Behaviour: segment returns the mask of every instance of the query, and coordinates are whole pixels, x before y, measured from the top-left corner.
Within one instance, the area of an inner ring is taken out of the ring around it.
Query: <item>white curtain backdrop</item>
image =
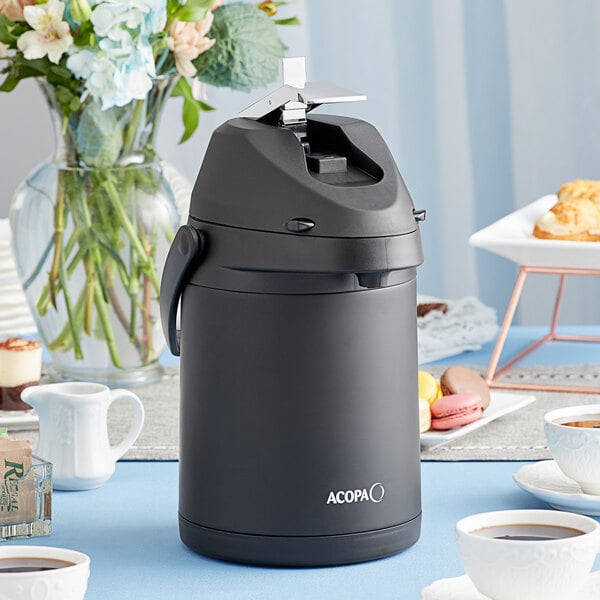
[[[514,264],[467,246],[469,234],[546,193],[554,193],[561,183],[576,178],[600,178],[600,3],[595,0],[435,0],[296,0],[285,12],[298,14],[304,25],[280,29],[292,55],[306,55],[310,78],[330,80],[369,95],[367,103],[331,107],[329,111],[355,115],[375,123],[390,146],[417,207],[429,211],[423,227],[426,260],[419,272],[420,292],[453,298],[475,294],[503,314],[516,274]],[[16,92],[0,96],[0,217],[6,215],[11,192],[32,166],[52,150],[52,135],[42,98],[32,82],[23,83]],[[213,113],[203,114],[199,132],[184,146],[176,145],[181,132],[179,99],[169,102],[158,140],[159,153],[193,180],[213,128],[265,93],[265,89],[246,94],[210,89],[208,101],[219,109]],[[600,323],[599,282],[583,278],[570,281],[564,307],[564,323]],[[547,323],[556,283],[552,278],[537,276],[528,283],[519,318],[526,324]]]
[[[453,297],[475,294],[503,315],[516,274],[516,267],[507,260],[468,247],[469,234],[547,193],[554,193],[562,183],[575,178],[600,178],[600,4],[594,0],[389,0],[366,4],[357,0],[307,2],[312,70],[314,77],[331,79],[369,94],[369,102],[351,109],[355,114],[372,121],[387,139],[417,207],[428,209],[428,220],[423,225],[426,261],[419,273],[419,290],[424,293]],[[568,285],[563,312],[565,323],[600,324],[599,281],[574,277]],[[547,324],[557,283],[555,277],[531,276],[520,309],[520,321],[529,324]]]

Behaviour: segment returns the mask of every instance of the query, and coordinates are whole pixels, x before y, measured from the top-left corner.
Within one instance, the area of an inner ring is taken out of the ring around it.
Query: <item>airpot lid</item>
[[[373,126],[359,119],[337,116],[307,116],[307,112],[321,103],[361,100],[365,97],[329,84],[304,83],[297,69],[287,69],[284,61],[282,71],[282,87],[242,112],[242,116],[227,121],[213,133],[193,191],[190,212],[191,219],[235,227],[295,235],[329,237],[378,237],[408,234],[418,229],[412,201],[386,144]]]

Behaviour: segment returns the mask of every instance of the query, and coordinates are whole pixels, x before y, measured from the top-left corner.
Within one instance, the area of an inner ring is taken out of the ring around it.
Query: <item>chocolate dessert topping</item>
[[[442,312],[444,315],[448,309],[448,305],[444,303],[421,303],[423,304],[418,304],[417,309],[417,316],[422,317],[434,310]]]

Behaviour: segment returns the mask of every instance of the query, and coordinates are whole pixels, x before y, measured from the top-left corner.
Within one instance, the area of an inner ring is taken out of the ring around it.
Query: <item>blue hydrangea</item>
[[[85,94],[101,102],[102,109],[106,110],[114,106],[123,106],[135,99],[144,99],[152,86],[152,80],[155,76],[155,66],[150,38],[164,28],[166,20],[166,2],[162,0],[102,0],[93,4],[91,20],[98,43],[94,48],[76,48],[71,51],[67,65],[76,77],[84,81]]]

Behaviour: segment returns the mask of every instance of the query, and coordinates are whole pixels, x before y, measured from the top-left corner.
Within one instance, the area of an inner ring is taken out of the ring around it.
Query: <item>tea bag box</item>
[[[416,266],[423,262],[417,213],[385,142],[371,125],[355,118],[306,115],[319,104],[365,99],[335,85],[304,82],[303,58],[283,64],[283,87],[214,131],[194,189],[188,224],[178,231],[165,266],[161,296],[161,316],[172,353],[181,354],[181,410],[179,520],[181,538],[191,549],[214,557],[248,563],[297,566],[342,564],[378,558],[403,550],[418,540],[421,516],[416,327]],[[181,332],[176,330],[175,319],[181,295]]]

